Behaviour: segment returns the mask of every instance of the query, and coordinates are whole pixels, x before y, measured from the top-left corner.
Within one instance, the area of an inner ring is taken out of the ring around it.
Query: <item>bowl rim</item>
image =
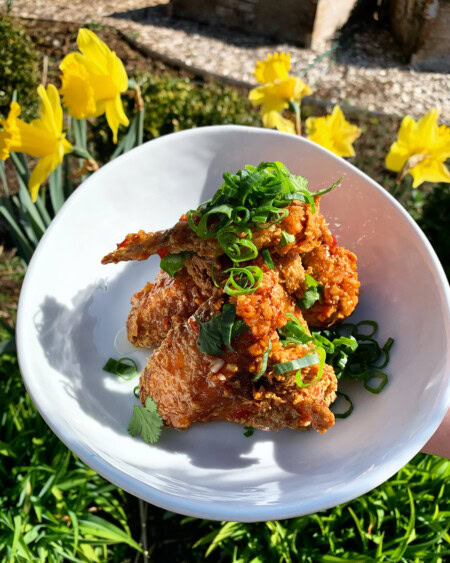
[[[199,135],[244,131],[260,135],[294,137],[290,134],[262,128],[236,125],[215,125],[175,132],[149,141],[106,164],[80,185],[68,199],[45,232],[29,263],[20,294],[16,325],[17,356],[25,387],[38,411],[48,425],[61,441],[85,463],[106,479],[131,494],[164,509],[194,517],[218,520],[253,522],[291,518],[327,509],[351,500],[368,492],[390,478],[421,450],[439,426],[450,406],[450,351],[446,359],[446,385],[429,420],[429,424],[404,445],[396,457],[383,462],[371,472],[339,489],[339,494],[334,493],[330,496],[310,500],[299,509],[297,501],[281,505],[246,506],[242,501],[224,502],[209,502],[177,496],[162,492],[117,468],[108,461],[94,453],[87,444],[74,437],[71,427],[56,410],[44,412],[40,404],[40,393],[44,393],[29,375],[33,369],[32,359],[25,354],[27,334],[25,329],[27,309],[25,303],[33,281],[34,272],[38,269],[39,258],[46,241],[60,221],[64,220],[68,207],[89,189],[94,177],[117,161],[126,160],[130,152],[145,151],[150,143],[157,144],[169,143],[173,137],[195,137]],[[311,145],[326,157],[342,162],[385,198],[396,209],[412,228],[428,255],[441,286],[446,315],[445,320],[446,333],[450,336],[450,290],[445,273],[433,248],[419,227],[397,200],[376,182],[353,165],[322,147],[302,137],[295,137],[299,142]]]

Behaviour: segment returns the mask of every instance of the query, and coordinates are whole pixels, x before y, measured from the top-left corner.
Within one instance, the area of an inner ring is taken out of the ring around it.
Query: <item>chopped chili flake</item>
[[[188,219],[186,214],[182,214],[179,220],[180,221],[182,221],[187,222],[188,220]]]
[[[157,253],[160,257],[162,259],[169,254],[169,249],[163,248],[162,248],[158,250]]]

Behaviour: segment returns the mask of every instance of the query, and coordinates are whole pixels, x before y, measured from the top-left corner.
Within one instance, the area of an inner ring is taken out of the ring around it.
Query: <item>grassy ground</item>
[[[420,454],[388,482],[359,499],[320,513],[284,521],[255,524],[221,523],[182,517],[143,503],[108,483],[76,458],[47,427],[24,390],[16,357],[10,344],[9,351],[0,355],[0,379],[3,391],[0,397],[0,561],[30,561],[33,557],[43,561],[132,561],[141,558],[138,543],[146,546],[152,561],[195,562],[199,561],[266,562],[413,561],[442,562],[450,558],[450,509],[449,504],[450,462]],[[111,30],[96,28],[98,32],[125,62],[130,75],[138,70],[150,70],[167,79],[188,79],[181,89],[186,97],[159,126],[156,134],[192,126],[192,120],[197,119],[199,103],[213,123],[219,118],[210,104],[217,90],[206,91],[211,85],[154,61],[149,61],[134,51]],[[357,155],[351,161],[387,188],[392,189],[394,177],[384,169],[383,159],[396,135],[399,119],[373,116],[361,110],[351,114],[351,121],[362,127],[363,135],[355,144]],[[0,342],[8,340],[11,336],[24,267],[12,250],[1,249],[0,257]],[[57,80],[57,63],[68,50],[74,49],[77,25],[26,22],[27,29],[43,55],[48,56],[47,77]],[[438,210],[444,225],[449,198],[444,188],[436,187],[428,201],[436,201],[424,213],[428,226],[443,259],[448,254],[448,240],[436,226]],[[259,114],[243,99],[239,102],[233,101],[246,123],[260,125]],[[422,197],[413,198],[405,180],[403,200],[413,214],[421,215]],[[303,106],[303,118],[324,113],[323,105],[308,103]],[[169,83],[150,86],[163,99]],[[191,85],[203,92],[202,96],[190,94]],[[419,194],[427,195],[431,186],[425,186]],[[221,90],[225,100],[229,94]]]

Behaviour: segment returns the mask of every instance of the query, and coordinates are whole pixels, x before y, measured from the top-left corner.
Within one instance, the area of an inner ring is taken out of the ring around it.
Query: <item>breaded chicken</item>
[[[142,230],[135,234],[128,234],[122,243],[117,245],[117,249],[101,259],[103,264],[134,260],[145,260],[159,251],[167,251],[171,253],[179,253],[183,251],[194,251],[198,256],[213,258],[217,254],[223,254],[216,239],[198,237],[186,221],[179,221],[174,227],[166,230],[146,233]],[[319,240],[322,234],[321,226],[322,224],[318,198],[316,206],[316,213],[312,213],[310,206],[299,202],[294,202],[289,208],[289,215],[282,221],[266,229],[254,228],[252,232],[252,241],[258,249],[265,248],[273,248],[276,253],[283,254],[294,251],[299,253],[308,252],[320,244]],[[295,236],[295,241],[278,249],[283,231]]]
[[[328,406],[335,400],[337,383],[333,370],[330,366],[325,366],[322,379],[309,387],[300,388],[295,381],[295,373],[275,376],[272,371],[256,383],[252,382],[247,371],[256,358],[249,351],[256,342],[255,337],[248,331],[239,337],[239,343],[235,344],[236,352],[228,351],[220,356],[209,356],[200,352],[197,345],[199,325],[192,316],[186,323],[171,330],[162,344],[151,356],[140,378],[140,396],[142,403],[150,396],[158,406],[158,411],[167,425],[182,429],[187,428],[193,423],[215,420],[226,420],[263,429],[278,430],[285,427],[301,430],[310,426],[322,433],[334,424],[334,417]],[[204,323],[220,312],[221,300],[211,298],[197,310],[198,318]],[[304,369],[302,374],[305,384],[317,378],[317,364]],[[298,354],[298,349],[291,352],[275,347],[274,357],[278,362],[289,354]],[[276,344],[279,335],[274,331],[270,336]]]
[[[302,258],[305,269],[315,280],[320,282],[323,286],[320,300],[313,304],[311,308],[304,310],[303,314],[309,326],[314,327],[327,327],[338,321],[341,321],[352,314],[358,302],[360,284],[356,269],[356,257],[354,253],[336,244],[332,245],[322,244],[309,253],[305,254]],[[297,293],[298,297],[303,296],[301,291]]]
[[[213,292],[207,293],[195,283],[191,275],[187,272],[186,268],[182,268],[175,277],[171,277],[166,273],[162,271],[156,277],[154,283],[147,283],[143,289],[135,293],[131,300],[132,307],[128,317],[127,324],[128,340],[138,347],[150,347],[159,346],[171,328],[183,322],[193,314],[196,310]]]
[[[226,420],[248,425],[258,428],[276,430],[287,427],[299,430],[311,426],[322,433],[334,424],[334,417],[329,408],[330,403],[334,401],[337,384],[333,369],[325,365],[322,378],[309,387],[299,387],[295,380],[295,372],[276,376],[272,369],[273,363],[281,363],[307,354],[311,350],[308,345],[283,348],[275,329],[285,324],[287,319],[283,311],[295,311],[301,319],[301,313],[279,283],[275,271],[265,272],[263,282],[257,292],[248,296],[237,296],[236,311],[251,327],[233,342],[235,352],[228,350],[218,357],[200,353],[197,342],[200,327],[194,317],[170,330],[167,337],[150,358],[140,380],[140,397],[143,404],[149,395],[158,405],[158,411],[167,425],[177,428],[186,428],[196,422],[204,422],[212,420]],[[225,297],[212,297],[197,309],[196,317],[204,323],[219,314]],[[269,356],[267,373],[255,383],[251,379],[260,368],[263,355],[271,338],[272,352]],[[313,365],[302,370],[303,383],[310,383],[317,378],[318,365]],[[268,293],[272,298],[267,300]]]

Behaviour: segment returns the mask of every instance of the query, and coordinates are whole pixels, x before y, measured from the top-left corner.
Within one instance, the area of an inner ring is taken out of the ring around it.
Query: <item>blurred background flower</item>
[[[36,119],[29,123],[22,121],[19,117],[21,109],[18,103],[12,102],[9,114],[6,120],[0,120],[4,128],[0,133],[0,159],[4,160],[10,156],[10,152],[21,152],[40,159],[30,176],[28,185],[33,202],[35,203],[40,186],[59,165],[66,154],[72,151],[72,145],[67,141],[63,132],[63,113],[60,102],[60,98],[56,87],[51,84],[46,89],[41,85],[36,89],[41,100],[41,110],[40,119]]]
[[[336,105],[333,110],[332,114],[324,117],[309,117],[306,121],[306,131],[308,139],[326,148],[341,157],[348,157],[355,156],[355,152],[353,146],[354,141],[361,135],[361,129],[355,125],[353,125],[347,121],[340,107]]]
[[[70,53],[66,55],[60,65],[62,86],[60,91],[63,97],[63,102],[70,115],[78,120],[89,116],[95,117],[105,113],[108,124],[113,133],[114,143],[117,143],[117,137],[119,125],[129,126],[129,121],[124,111],[121,95],[128,87],[128,77],[122,62],[113,51],[90,30],[83,28],[78,32],[77,44],[82,54],[78,53]]]
[[[282,116],[283,110],[288,108],[290,103],[299,103],[303,97],[312,94],[311,88],[298,77],[289,76],[290,64],[290,55],[283,52],[279,53],[275,52],[273,55],[269,54],[265,60],[257,62],[254,74],[255,78],[263,85],[252,89],[249,93],[249,99],[254,106],[261,106],[262,121],[265,128],[275,128],[286,133],[295,133],[294,123]],[[300,134],[299,127],[296,132]]]
[[[417,122],[407,114],[402,121],[397,139],[392,145],[385,161],[386,167],[390,170],[400,173],[397,180],[401,181],[408,172],[413,178],[412,188],[416,188],[426,181],[450,183],[450,172],[444,163],[450,156],[450,128],[444,125],[438,126],[438,120],[439,114],[437,109],[433,109]]]

